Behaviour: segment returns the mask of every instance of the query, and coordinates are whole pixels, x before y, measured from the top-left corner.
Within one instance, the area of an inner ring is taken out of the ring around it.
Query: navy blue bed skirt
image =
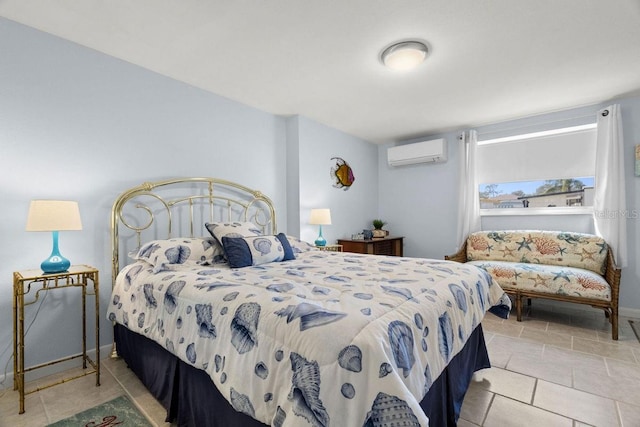
[[[114,331],[114,337],[118,353],[132,370],[167,411],[166,421],[172,422],[181,427],[201,426],[216,427],[264,427],[265,425],[233,409],[226,399],[220,394],[207,373],[183,362],[149,339],[116,324]],[[481,326],[480,324],[471,335],[460,353],[455,356],[445,370],[434,383],[420,404],[429,418],[431,427],[451,427],[456,426],[463,400],[473,374],[477,370],[490,367],[489,359]]]

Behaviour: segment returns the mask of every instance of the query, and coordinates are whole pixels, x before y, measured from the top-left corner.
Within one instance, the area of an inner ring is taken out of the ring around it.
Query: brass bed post
[[[116,211],[118,210],[116,206],[120,198],[120,197],[113,203],[110,220],[111,240],[111,245],[112,253],[111,257],[112,265],[111,271],[112,291],[115,285],[115,280],[119,270],[119,252],[118,241],[119,237]],[[115,336],[112,343],[112,350],[111,348],[110,358],[114,359],[118,357],[115,341]],[[111,326],[115,326],[114,321]]]

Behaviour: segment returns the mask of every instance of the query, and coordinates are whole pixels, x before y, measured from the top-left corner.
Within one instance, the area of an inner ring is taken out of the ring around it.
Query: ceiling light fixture
[[[428,48],[424,43],[413,40],[395,43],[384,49],[381,54],[381,60],[384,65],[394,70],[403,71],[412,70],[421,64],[425,59],[428,52]]]

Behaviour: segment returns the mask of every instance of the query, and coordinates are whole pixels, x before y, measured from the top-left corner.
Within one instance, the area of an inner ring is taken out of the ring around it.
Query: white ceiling
[[[375,143],[401,140],[595,103],[617,97],[640,93],[640,0],[176,0],[0,0],[0,15],[270,113],[285,115],[299,114]],[[382,67],[378,53],[392,42],[407,38],[425,40],[432,49],[425,63],[410,73],[397,73]]]

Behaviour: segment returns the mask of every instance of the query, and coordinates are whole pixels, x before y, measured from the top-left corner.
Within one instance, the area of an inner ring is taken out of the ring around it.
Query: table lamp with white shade
[[[313,209],[311,210],[309,223],[313,225],[319,225],[319,235],[315,242],[315,246],[326,246],[326,241],[322,234],[322,225],[331,225],[331,218],[330,209],[322,208],[324,209]]]
[[[45,274],[58,273],[67,271],[70,266],[70,261],[61,255],[58,246],[58,231],[82,230],[82,225],[78,205],[76,201],[44,200],[33,200],[30,205],[26,227],[26,231],[51,231],[53,236],[53,248],[50,256],[41,263],[41,268]]]

